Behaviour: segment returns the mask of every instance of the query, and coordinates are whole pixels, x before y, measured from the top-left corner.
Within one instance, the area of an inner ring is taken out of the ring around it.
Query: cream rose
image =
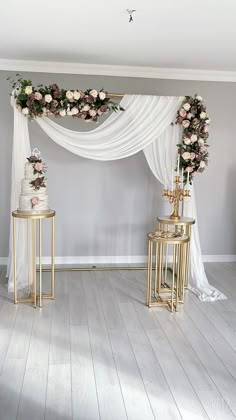
[[[201,112],[200,114],[200,118],[203,119],[205,119],[207,116],[206,112]]]
[[[102,101],[103,100],[106,98],[106,93],[102,91],[100,92],[99,93],[99,97]]]
[[[200,168],[205,168],[206,165],[204,161],[201,161],[200,164]]]
[[[30,95],[32,92],[32,86],[26,86],[25,89],[25,93],[26,95]]]
[[[208,124],[210,123],[210,118],[209,118],[205,120],[205,123]]]
[[[67,114],[68,116],[72,116],[73,115],[71,110],[67,110]]]
[[[90,107],[87,103],[86,105],[83,106],[82,111],[86,111],[84,112],[89,111]]]
[[[184,138],[184,142],[187,146],[188,145],[191,143],[191,140],[188,138]]]
[[[199,139],[198,142],[198,144],[201,145],[199,146],[204,145],[204,140],[203,139]]]
[[[187,112],[191,107],[191,105],[189,103],[185,103],[183,106],[183,107]]]
[[[44,99],[46,103],[50,103],[52,100],[52,96],[50,94],[46,94],[44,98]]]
[[[188,113],[187,116],[188,120],[189,119],[193,118],[194,115],[192,113]]]
[[[65,116],[66,116],[66,111],[67,110],[63,109],[59,111],[59,113],[62,117]]]
[[[193,134],[192,136],[191,134],[191,140],[193,143],[197,141],[198,138],[197,135]]]
[[[201,102],[203,99],[202,97],[198,95],[197,97],[196,95],[196,99]]]
[[[26,108],[22,108],[22,112],[24,115],[28,115],[29,114],[29,110],[28,107],[24,107]]]
[[[194,152],[191,152],[190,154],[190,158],[192,161],[195,157],[196,156]]]
[[[184,128],[188,128],[190,124],[190,121],[186,120],[183,120],[182,125]]]
[[[74,107],[71,109],[72,115],[77,115],[79,112],[78,108]]]
[[[189,160],[190,158],[190,153],[189,152],[185,152],[182,154],[182,158],[185,160]]]
[[[76,91],[75,90],[73,95],[75,100],[76,100],[80,99],[81,96],[80,92]]]
[[[93,89],[89,91],[89,95],[90,95],[95,98],[98,96],[98,92],[94,89]]]
[[[74,93],[73,92],[69,90],[69,91],[66,92],[66,97],[68,100],[72,100],[74,97]]]

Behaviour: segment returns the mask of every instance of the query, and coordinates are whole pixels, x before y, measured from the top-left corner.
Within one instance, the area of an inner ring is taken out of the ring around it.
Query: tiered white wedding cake
[[[32,155],[28,158],[24,168],[24,178],[21,182],[21,193],[19,199],[19,212],[44,212],[49,210],[48,206],[47,183],[45,176],[46,169],[45,168],[45,163],[42,161],[40,153],[38,149],[34,149]]]

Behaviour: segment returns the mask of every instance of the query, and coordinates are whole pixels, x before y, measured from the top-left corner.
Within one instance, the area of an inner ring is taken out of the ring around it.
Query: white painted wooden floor
[[[215,420],[236,419],[236,264],[232,263],[206,264],[209,281],[224,292],[230,299],[213,303],[202,303],[188,291],[184,307],[174,314],[163,308],[148,309],[145,305],[146,276],[144,271],[77,272],[56,274],[56,302],[45,301],[42,309],[35,309],[29,304],[14,305],[6,292],[5,267],[0,267],[0,420],[7,420],[60,420],[74,419],[85,420],[144,420],[155,419],[175,420],[179,419],[190,420],[210,419]]]

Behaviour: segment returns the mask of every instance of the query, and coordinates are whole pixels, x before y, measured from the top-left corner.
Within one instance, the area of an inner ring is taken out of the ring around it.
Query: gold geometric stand
[[[186,272],[185,279],[186,277],[185,285],[185,289],[189,288],[188,287],[189,269],[190,249],[191,235],[192,231],[192,227],[195,223],[195,219],[187,217],[181,217],[177,220],[173,220],[168,216],[158,216],[157,219],[157,229],[167,231],[173,229],[175,233],[181,232],[179,233],[186,234],[189,238],[189,242],[187,246],[187,253],[186,268]]]
[[[55,270],[54,264],[55,254],[55,211],[50,210],[46,212],[25,213],[17,211],[12,211],[13,225],[13,256],[14,278],[14,303],[23,302],[33,302],[35,308],[37,305],[37,300],[40,308],[42,306],[42,299],[54,299],[55,291],[55,278],[54,274]],[[16,224],[18,219],[27,219],[27,246],[28,268],[28,298],[17,298],[17,263],[16,234]],[[42,294],[42,221],[49,218],[51,222],[51,294]],[[37,242],[38,238],[39,268],[39,293],[37,293],[37,266],[36,262]],[[31,288],[31,283],[32,285],[32,291]]]
[[[184,302],[184,287],[186,280],[186,270],[187,248],[189,241],[189,237],[185,235],[177,237],[168,238],[158,237],[157,232],[148,233],[148,260],[147,283],[147,295],[146,304],[150,307],[152,306],[167,305],[173,313],[174,308],[177,311],[178,304]],[[169,252],[171,257],[171,269],[172,273],[171,280],[168,279],[168,256]],[[153,263],[153,257],[155,258]]]

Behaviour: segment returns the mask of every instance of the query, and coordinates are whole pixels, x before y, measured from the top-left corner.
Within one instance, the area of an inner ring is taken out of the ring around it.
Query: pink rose
[[[41,172],[43,169],[43,164],[39,162],[36,162],[34,166],[34,169],[39,172]]]
[[[179,111],[179,115],[182,117],[185,117],[187,113],[186,112],[182,107]]]
[[[193,172],[193,168],[191,167],[187,167],[185,170],[185,172],[189,172],[189,173]]]
[[[183,120],[182,125],[184,128],[188,128],[190,124],[190,121],[188,120]]]
[[[96,114],[96,110],[92,109],[90,110],[89,111],[89,115],[92,117],[96,116],[97,112]]]
[[[185,160],[189,160],[190,158],[190,153],[189,152],[185,152],[182,154],[182,158]]]
[[[194,117],[194,116],[191,112],[187,114],[187,118],[190,119]]]
[[[205,125],[204,128],[204,130],[203,130],[205,133],[209,131],[208,125]]]
[[[35,92],[34,94],[34,98],[37,100],[41,100],[42,98],[42,94],[39,92]]]
[[[196,156],[194,152],[191,152],[190,154],[190,158],[192,161],[195,157]]]
[[[200,147],[200,152],[204,153],[205,152],[207,151],[207,147],[204,145]]]
[[[31,199],[32,207],[35,207],[33,206],[38,205],[40,201],[38,197],[34,197]]]

